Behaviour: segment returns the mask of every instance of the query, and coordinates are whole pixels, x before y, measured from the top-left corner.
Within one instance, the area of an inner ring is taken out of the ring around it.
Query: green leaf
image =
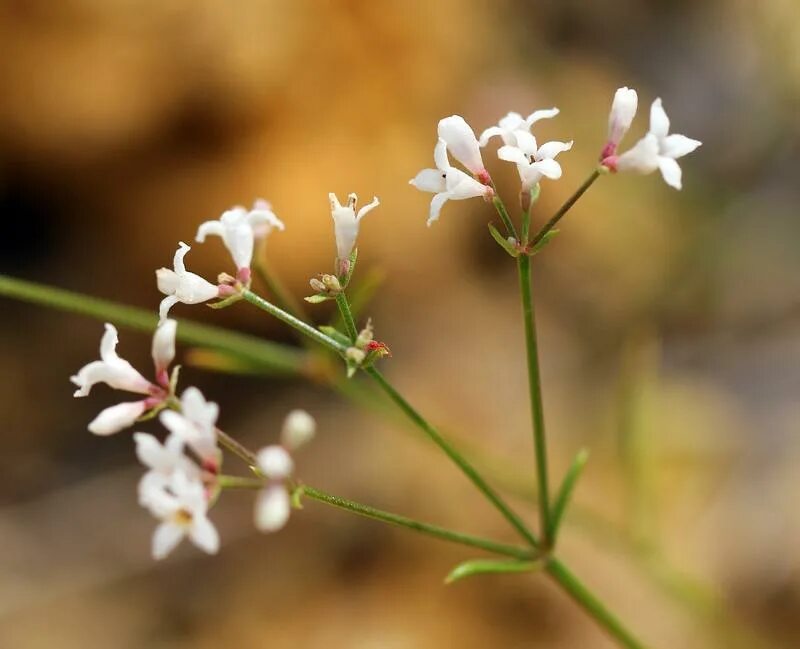
[[[532,256],[532,255],[536,254],[548,244],[560,231],[556,229],[548,231],[536,245],[532,248],[528,254]]]
[[[464,562],[456,566],[448,575],[445,580],[446,585],[469,577],[486,574],[501,574],[530,572],[542,568],[543,564],[542,560],[538,560],[524,561],[512,559],[472,559]]]
[[[500,246],[511,256],[515,258],[519,256],[519,251],[514,244],[502,235],[492,223],[488,223],[488,227],[491,235]]]
[[[555,539],[565,512],[577,482],[589,458],[589,450],[584,448],[579,451],[566,474],[555,500],[553,506],[551,514],[550,533],[550,538]]]
[[[317,304],[332,299],[331,297],[323,294],[315,294],[315,295],[304,297],[304,301],[313,304]]]
[[[321,332],[332,338],[342,345],[348,346],[352,345],[352,341],[347,337],[347,335],[340,331],[336,328],[332,326],[326,325],[320,325],[318,328]]]

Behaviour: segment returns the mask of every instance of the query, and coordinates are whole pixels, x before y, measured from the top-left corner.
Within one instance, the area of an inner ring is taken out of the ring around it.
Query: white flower
[[[517,140],[517,146],[504,145],[497,151],[500,159],[516,163],[521,180],[523,190],[530,190],[544,177],[551,179],[559,179],[562,174],[561,165],[554,159],[559,153],[570,150],[572,146],[572,141],[567,142],[551,141],[539,146],[534,136],[526,131],[517,131],[515,136]]]
[[[289,477],[292,473],[294,469],[294,463],[288,451],[280,445],[273,445],[264,448],[259,451],[257,455],[257,461],[259,470],[268,478],[274,480],[283,480]]]
[[[285,447],[292,451],[296,450],[307,443],[314,437],[316,429],[316,423],[314,419],[307,411],[297,409],[290,412],[284,420],[281,436],[282,441]]]
[[[334,222],[335,236],[337,248],[337,259],[343,261],[348,259],[356,243],[361,219],[369,212],[379,205],[378,197],[373,197],[373,201],[359,210],[356,215],[357,197],[354,193],[349,194],[347,204],[343,207],[339,202],[337,196],[333,193],[328,193],[331,207],[331,214]]]
[[[608,140],[601,154],[601,161],[610,155],[614,155],[622,139],[629,129],[637,111],[638,103],[638,96],[635,90],[626,87],[622,87],[616,90],[609,115],[608,130]]]
[[[441,119],[438,124],[438,137],[445,142],[447,149],[461,164],[482,181],[488,181],[488,174],[483,163],[478,142],[472,129],[461,116],[455,115]]]
[[[91,362],[79,370],[77,374],[71,377],[71,381],[79,388],[74,392],[75,397],[87,396],[96,383],[105,383],[112,388],[142,394],[150,394],[154,385],[146,379],[127,361],[119,357],[116,352],[116,347],[118,343],[118,332],[112,324],[105,323],[105,332],[101,340],[100,349],[101,360]]]
[[[133,435],[136,446],[136,452],[138,459],[150,469],[140,480],[138,489],[140,505],[147,506],[149,495],[168,486],[172,475],[178,470],[183,471],[192,481],[200,478],[200,469],[184,453],[184,442],[182,438],[176,435],[169,435],[163,444],[155,437],[149,434],[138,432]]]
[[[649,133],[628,151],[619,156],[610,156],[602,163],[612,171],[629,171],[642,174],[649,174],[659,169],[666,183],[676,189],[681,189],[681,169],[676,159],[688,154],[700,146],[702,142],[677,134],[668,135],[670,122],[662,106],[661,98],[657,98],[651,106]]]
[[[538,110],[530,114],[527,118],[523,118],[519,113],[514,112],[510,112],[504,117],[500,119],[498,125],[490,127],[481,134],[479,141],[481,147],[486,146],[491,138],[495,136],[500,136],[505,145],[514,146],[518,145],[516,134],[519,132],[529,133],[532,126],[539,120],[553,118],[559,114],[559,108],[555,108]]]
[[[155,531],[152,541],[152,554],[155,559],[164,559],[187,535],[195,546],[210,554],[215,554],[219,548],[219,537],[216,529],[207,516],[207,502],[205,490],[201,482],[190,478],[185,472],[178,470],[173,474],[165,488],[153,484],[145,496],[145,505],[153,515],[162,521]]]
[[[199,276],[186,270],[183,259],[191,247],[181,241],[175,254],[173,263],[174,269],[161,268],[156,271],[158,289],[167,296],[161,302],[159,309],[160,318],[162,322],[166,319],[168,313],[172,306],[179,302],[186,304],[198,304],[217,297],[219,293],[218,287]]]
[[[419,172],[409,183],[420,190],[435,193],[431,203],[428,221],[429,226],[438,219],[441,210],[445,202],[449,200],[460,200],[482,196],[487,198],[493,196],[493,191],[491,187],[483,184],[462,171],[450,165],[447,153],[447,143],[440,137],[434,151],[434,158],[437,169],[425,169]]]
[[[216,423],[220,409],[216,403],[206,401],[201,392],[196,387],[189,387],[183,393],[180,399],[181,407],[181,413],[168,410],[161,413],[160,421],[172,434],[181,439],[198,455],[201,460],[212,468],[217,466],[219,458],[219,450],[217,444]]]
[[[259,200],[251,211],[239,205],[223,213],[219,220],[205,222],[199,226],[196,237],[197,243],[203,243],[208,235],[221,237],[225,246],[231,254],[238,271],[249,270],[252,260],[257,228],[260,235],[265,236],[273,227],[284,231],[284,225],[269,208],[265,202]]]
[[[290,496],[286,486],[280,482],[268,486],[259,492],[256,503],[254,517],[255,526],[260,531],[269,533],[277,531],[284,527],[288,521],[291,509]]]
[[[151,353],[154,363],[157,381],[164,387],[168,387],[169,381],[169,373],[168,369],[175,357],[175,344],[177,329],[177,321],[171,319],[167,319],[159,323],[153,337]]]

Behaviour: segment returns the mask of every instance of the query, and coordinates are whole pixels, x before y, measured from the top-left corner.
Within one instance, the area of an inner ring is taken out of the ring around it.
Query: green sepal
[[[176,365],[173,369],[170,376],[169,383],[169,395],[175,395],[177,391],[178,382],[181,369],[181,365]]]
[[[501,574],[531,572],[543,568],[543,560],[533,560],[525,561],[513,559],[472,559],[464,562],[456,566],[448,575],[445,580],[446,585],[473,576],[487,574]]]
[[[532,207],[538,200],[540,195],[540,184],[538,183],[531,188],[530,193],[530,203]]]
[[[314,295],[302,298],[307,302],[311,304],[316,304],[321,303],[328,300],[333,299],[332,297],[324,294],[314,294]]]
[[[511,256],[515,258],[519,256],[520,253],[517,247],[501,234],[493,224],[489,222],[488,227],[491,235],[498,244]]]
[[[351,252],[348,259],[348,267],[347,272],[339,276],[338,278],[343,289],[347,287],[349,283],[354,272],[358,255],[358,249],[356,246]]]
[[[548,231],[537,244],[533,246],[528,252],[531,257],[541,251],[560,231],[556,229]]]
[[[236,293],[226,298],[216,302],[207,304],[208,307],[214,309],[220,309],[225,308],[243,299],[240,293]]]
[[[291,507],[298,510],[303,509],[302,498],[305,492],[305,488],[302,484],[292,489],[290,496]]]
[[[352,341],[347,337],[348,336],[333,326],[325,325],[321,325],[317,328],[323,333],[337,342],[348,347],[352,345]]]
[[[553,504],[551,515],[550,524],[549,537],[554,540],[557,536],[564,515],[578,480],[589,458],[589,450],[585,448],[579,451],[573,460],[566,474]]]

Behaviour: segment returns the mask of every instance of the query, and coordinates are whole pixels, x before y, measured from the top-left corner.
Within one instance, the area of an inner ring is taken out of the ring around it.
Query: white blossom
[[[293,451],[308,443],[314,437],[316,429],[316,423],[313,417],[307,412],[303,410],[298,409],[290,412],[284,420],[281,436],[282,442],[285,447]]]
[[[286,525],[290,516],[291,506],[289,493],[285,485],[281,483],[276,483],[268,486],[258,493],[254,515],[254,521],[257,529],[266,533],[278,531]]]
[[[649,174],[659,169],[666,183],[676,189],[681,189],[681,181],[682,173],[676,159],[688,154],[700,146],[702,142],[677,134],[669,134],[670,123],[659,97],[652,103],[650,117],[650,131],[629,150],[619,156],[610,156],[603,161],[603,165],[614,171],[628,171],[643,174]]]
[[[100,349],[101,360],[91,362],[79,370],[77,374],[71,377],[71,381],[79,388],[74,392],[75,397],[87,396],[96,383],[105,383],[112,388],[142,394],[150,394],[153,387],[152,383],[146,379],[127,361],[119,357],[115,350],[118,343],[118,332],[112,324],[105,323],[105,332],[101,340]]]
[[[562,174],[561,166],[555,159],[558,154],[571,149],[573,141],[565,142],[555,141],[547,142],[539,146],[534,136],[524,130],[516,132],[517,146],[504,145],[497,151],[500,159],[516,163],[522,184],[523,190],[530,190],[543,178],[556,179],[560,178]]]
[[[353,193],[349,194],[347,204],[342,206],[334,193],[328,193],[331,207],[331,213],[334,224],[335,236],[337,248],[337,259],[341,261],[348,259],[356,243],[361,219],[369,212],[379,205],[378,197],[373,197],[372,202],[364,206],[356,214],[357,196]]]
[[[294,469],[294,464],[290,454],[286,449],[278,445],[274,445],[263,448],[259,451],[257,455],[258,468],[267,478],[275,480],[282,480],[288,478],[292,473]]]
[[[216,424],[219,413],[219,409],[216,403],[206,401],[200,390],[194,387],[189,387],[183,393],[180,400],[181,412],[167,410],[161,413],[160,418],[161,423],[173,434],[180,439],[196,453],[203,462],[215,467],[218,463],[219,453],[217,442]]]
[[[219,293],[219,288],[196,274],[187,271],[184,264],[184,258],[191,247],[180,241],[179,247],[174,256],[173,269],[161,268],[156,271],[158,289],[167,296],[161,302],[159,309],[161,321],[166,320],[168,313],[172,306],[179,302],[186,304],[198,304],[217,297]]]
[[[518,146],[517,135],[518,132],[529,133],[532,126],[541,119],[547,119],[555,117],[559,114],[559,109],[554,107],[550,109],[544,109],[535,111],[526,118],[515,112],[509,112],[507,115],[500,119],[498,125],[487,128],[480,136],[479,143],[481,147],[486,146],[491,138],[495,136],[500,136],[505,145],[514,146]]]
[[[448,151],[466,168],[481,181],[488,181],[488,174],[482,160],[479,143],[472,129],[461,116],[454,115],[438,121],[438,137],[445,142]]]
[[[208,503],[204,486],[200,481],[189,477],[183,470],[177,470],[172,475],[167,486],[161,486],[153,482],[144,496],[145,507],[154,515],[162,521],[155,531],[152,541],[152,554],[155,559],[164,559],[187,535],[195,546],[210,554],[217,553],[219,546],[219,538],[217,530],[207,516]]]
[[[249,271],[253,255],[255,240],[266,235],[274,228],[284,230],[284,225],[271,210],[265,201],[258,201],[250,211],[240,205],[224,212],[218,220],[207,221],[199,226],[196,237],[197,243],[203,243],[208,235],[221,237],[224,244],[230,253],[238,271]]]
[[[409,183],[420,190],[434,193],[427,222],[429,226],[438,219],[443,205],[449,200],[460,200],[477,197],[490,197],[494,195],[491,186],[485,185],[464,172],[450,165],[447,153],[447,143],[440,137],[434,150],[434,158],[437,169],[425,169],[419,172]]]
[[[147,506],[148,496],[168,486],[171,478],[176,471],[182,471],[192,480],[200,479],[200,468],[188,457],[184,453],[184,440],[176,435],[169,435],[163,444],[154,435],[138,432],[133,435],[136,446],[136,454],[139,460],[149,469],[141,479],[138,488],[140,505]]]
[[[626,87],[622,87],[616,90],[609,115],[608,128],[608,140],[601,154],[601,160],[615,153],[619,144],[629,129],[636,114],[638,105],[638,96],[635,90]]]

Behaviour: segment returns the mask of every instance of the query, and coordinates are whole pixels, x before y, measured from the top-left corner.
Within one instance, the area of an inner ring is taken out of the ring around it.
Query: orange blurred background
[[[614,610],[652,647],[794,648],[800,635],[798,412],[800,345],[798,178],[800,171],[800,7],[793,0],[624,1],[612,2],[485,0],[424,2],[141,0],[5,0],[0,5],[0,191],[2,272],[155,310],[159,299],[152,270],[170,263],[178,240],[191,240],[198,224],[234,205],[266,197],[288,227],[268,240],[269,262],[296,296],[308,295],[307,278],[329,271],[334,251],[327,192],[381,197],[381,206],[362,223],[358,275],[380,272],[386,277],[367,312],[394,353],[382,369],[422,412],[459,438],[534,523],[536,509],[523,498],[534,482],[523,341],[514,265],[486,234],[491,208],[477,200],[448,204],[434,227],[425,228],[429,198],[406,184],[421,168],[431,166],[437,119],[458,112],[479,132],[507,112],[559,106],[561,116],[536,126],[537,137],[576,140],[559,182],[545,182],[534,218],[543,222],[588,175],[603,143],[613,90],[625,84],[640,90],[640,115],[626,144],[643,132],[651,99],[661,95],[675,131],[703,140],[703,147],[683,161],[684,191],[675,193],[656,175],[603,177],[562,223],[561,233],[533,263],[554,485],[582,445],[593,452],[563,536],[561,553]],[[101,322],[1,299],[0,372],[4,451],[0,457],[0,648],[35,649],[262,647],[434,648],[537,647],[602,649],[615,646],[572,602],[540,576],[491,576],[444,587],[442,578],[471,552],[308,503],[279,535],[261,536],[251,528],[252,493],[228,493],[211,513],[224,539],[221,554],[208,558],[187,545],[161,564],[148,557],[153,520],[135,505],[139,473],[128,432],[99,440],[84,425],[116,396],[108,390],[74,401],[68,377],[97,354]],[[208,372],[182,350],[182,385],[196,385],[221,406],[221,427],[255,448],[275,441],[285,412],[303,407],[319,419],[319,436],[299,459],[298,476],[310,484],[359,501],[481,535],[515,541],[505,524],[437,450],[396,419],[362,409],[319,384]],[[241,303],[223,312],[179,305],[173,313],[294,344],[292,333]],[[189,253],[189,269],[211,278],[228,265],[224,248],[214,241]],[[517,175],[488,150],[485,158],[507,204],[516,203]],[[148,336],[121,330],[120,354],[147,369]],[[332,315],[324,304],[311,311],[319,324]]]

